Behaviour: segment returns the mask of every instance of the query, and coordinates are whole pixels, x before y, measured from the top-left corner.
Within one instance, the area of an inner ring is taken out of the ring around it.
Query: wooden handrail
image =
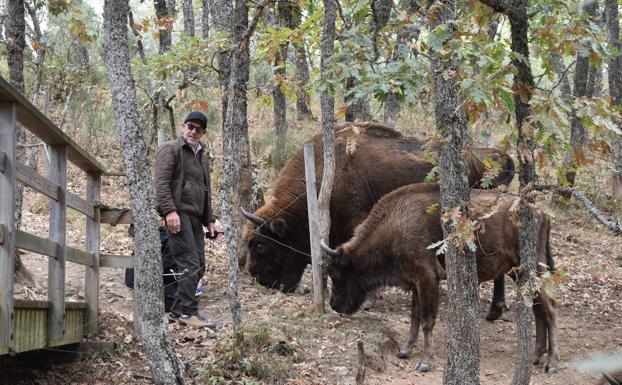
[[[47,178],[39,174],[33,169],[17,161],[15,162],[16,168],[16,179],[26,185],[42,193],[57,202],[59,198],[59,185],[54,183]]]

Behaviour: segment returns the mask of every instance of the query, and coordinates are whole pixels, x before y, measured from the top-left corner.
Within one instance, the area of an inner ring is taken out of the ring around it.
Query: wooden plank
[[[91,203],[72,193],[68,192],[66,194],[67,202],[67,206],[68,206],[87,216],[89,218],[93,218],[95,214],[94,215],[95,208],[94,204]]]
[[[100,213],[100,223],[117,225],[115,224],[133,224],[133,216],[131,210],[125,208],[121,209],[117,208],[101,208]]]
[[[312,265],[313,297],[314,306],[317,312],[321,313],[325,312],[322,268],[320,263],[321,259],[321,253],[318,206],[314,154],[314,146],[310,143],[304,144],[305,174],[308,212]]]
[[[48,315],[48,339],[51,344],[64,339],[65,302],[65,282],[66,248],[66,216],[67,212],[66,199],[67,165],[67,145],[52,145],[50,149],[50,180],[60,186],[58,201],[50,200],[50,209],[49,238],[58,243],[58,254],[56,259],[49,259],[48,268],[48,299],[51,305]]]
[[[67,261],[87,266],[88,267],[92,267],[94,264],[94,254],[91,252],[81,250],[70,246],[66,246],[66,259]]]
[[[16,179],[26,185],[42,193],[52,199],[58,200],[59,192],[59,185],[40,175],[34,170],[16,161]]]
[[[100,209],[95,207],[93,217],[87,217],[86,222],[86,248],[93,256],[93,264],[85,270],[85,299],[88,307],[86,313],[85,334],[96,332],[97,328],[97,318],[99,302],[99,278],[100,256]],[[96,174],[87,174],[87,199],[91,202],[99,202],[101,191],[101,177]]]
[[[16,230],[15,235],[15,248],[21,249],[48,256],[54,258],[58,258],[58,243],[49,239],[45,239],[21,230]]]
[[[121,268],[134,268],[134,256],[130,255],[124,255],[106,254],[102,253],[100,256],[100,267]]]
[[[0,246],[0,351],[8,351],[14,348],[12,340],[13,334],[12,326],[13,306],[14,262],[15,232],[14,214],[15,208],[15,165],[14,161],[16,145],[15,141],[16,111],[14,104],[0,101],[0,151],[5,154],[4,170],[0,175],[0,222],[4,227],[4,241]]]
[[[36,136],[49,145],[60,144],[68,145],[68,160],[86,172],[95,172],[101,174],[106,174],[105,168],[85,150],[78,145],[68,136],[42,113],[18,91],[0,76],[0,101],[15,103],[16,120]]]

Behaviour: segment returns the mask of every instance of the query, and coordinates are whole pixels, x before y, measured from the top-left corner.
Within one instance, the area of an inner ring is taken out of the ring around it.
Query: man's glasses
[[[203,133],[205,130],[201,126],[189,123],[185,123],[186,127],[191,131],[193,130],[198,133]]]

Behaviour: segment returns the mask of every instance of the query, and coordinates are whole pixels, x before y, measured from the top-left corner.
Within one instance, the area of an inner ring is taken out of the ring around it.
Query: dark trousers
[[[205,235],[202,224],[199,218],[178,211],[181,225],[180,232],[175,234],[167,231],[169,238],[169,248],[174,261],[177,266],[177,272],[183,274],[178,276],[178,286],[171,312],[178,315],[182,313],[194,315],[198,314],[198,302],[195,293],[199,280],[203,277],[205,270],[205,254],[204,249],[205,241],[204,239]]]

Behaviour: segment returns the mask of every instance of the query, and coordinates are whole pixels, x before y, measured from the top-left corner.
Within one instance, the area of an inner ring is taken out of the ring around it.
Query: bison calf
[[[426,209],[441,202],[438,184],[413,184],[398,189],[382,198],[374,207],[367,218],[356,229],[351,239],[334,250],[323,244],[323,248],[329,256],[329,266],[328,271],[332,281],[331,306],[337,312],[350,314],[357,311],[368,293],[382,286],[396,286],[413,291],[410,331],[408,341],[398,354],[400,358],[408,357],[417,341],[420,323],[423,331],[424,339],[423,354],[417,371],[427,371],[433,354],[432,343],[432,333],[438,311],[440,270],[434,250],[429,250],[428,246],[443,239],[439,209],[429,214]],[[518,224],[511,219],[509,209],[515,197],[494,191],[473,190],[471,194],[471,204],[475,212],[480,211],[484,214],[494,209],[494,214],[481,219],[482,225],[476,237],[478,278],[481,282],[501,277],[519,264],[518,235]],[[557,365],[556,338],[556,302],[542,291],[535,297],[533,309],[536,320],[536,344],[534,354],[534,363],[538,363],[548,344],[548,372],[554,372]],[[552,270],[553,266],[549,244],[550,222],[547,215],[538,210],[537,215],[537,260]]]

